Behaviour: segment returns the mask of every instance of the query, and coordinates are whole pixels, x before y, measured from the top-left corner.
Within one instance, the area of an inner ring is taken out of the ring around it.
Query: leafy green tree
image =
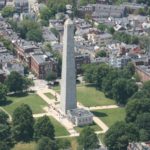
[[[27,88],[31,85],[29,81],[28,83],[29,80],[28,80],[21,75],[17,72],[14,71],[10,73],[10,76],[9,74],[5,82],[5,83],[8,88],[9,91],[12,92],[23,92],[23,90],[27,90]]]
[[[57,139],[57,141],[56,141],[58,149],[65,149],[63,150],[67,149],[70,149],[71,148],[71,144],[69,140],[65,139]]]
[[[116,101],[118,104],[125,104],[127,99],[126,86],[126,79],[119,79],[117,80],[115,81],[117,82],[114,82],[112,91],[113,95],[113,97]]]
[[[150,99],[146,99],[147,98],[143,99],[135,99],[131,100],[127,103],[126,110],[126,121],[128,122],[132,122],[136,121],[138,115],[142,114],[143,113],[149,113],[150,111]]]
[[[105,77],[103,78],[102,83],[102,89],[106,97],[113,98],[113,93],[112,88],[113,84],[119,76],[120,75],[118,71],[118,69],[111,69]]]
[[[129,62],[126,67],[125,67],[123,71],[129,72],[127,73],[130,75],[130,79],[135,73],[135,65],[134,67],[133,63]]]
[[[12,118],[12,132],[13,136],[16,141],[26,141],[24,142],[32,140],[33,136],[33,129],[34,119],[32,115],[32,111],[28,105],[27,104],[23,104],[21,105],[14,110]]]
[[[18,32],[21,38],[30,40],[38,42],[41,42],[43,39],[42,35],[42,31],[41,27],[39,23],[33,20],[29,19],[25,19],[15,24],[13,23],[11,23],[12,26],[16,33],[17,32]]]
[[[145,141],[143,142],[148,141],[149,141],[150,133],[149,135],[149,131],[148,133],[145,129],[140,129],[139,132],[140,137],[140,141]]]
[[[7,6],[3,8],[1,13],[3,17],[12,17],[15,11],[14,7],[8,6]]]
[[[109,150],[126,150],[129,143],[130,142],[134,142],[139,140],[139,136],[138,129],[132,124],[127,124],[124,122],[117,122],[113,125],[112,125],[106,133],[104,140],[105,143]]]
[[[15,50],[14,46],[10,40],[3,38],[5,37],[0,36],[0,40],[4,45],[4,47],[8,49],[8,50],[14,54],[15,54]]]
[[[89,65],[84,65],[83,69],[84,71],[84,77],[86,82],[88,82],[96,84],[97,88],[100,89],[101,89],[102,85],[102,81],[105,76],[106,78],[106,76],[108,73],[110,69],[110,68],[109,66],[105,64],[101,64],[97,65],[93,64],[91,66],[91,64]]]
[[[10,147],[7,145],[8,144],[2,141],[0,141],[0,150],[10,150]]]
[[[144,82],[142,90],[150,91],[150,81],[146,81],[148,82]]]
[[[55,141],[47,137],[43,137],[38,141],[37,150],[58,150],[57,146]]]
[[[95,131],[89,127],[85,127],[81,132],[79,138],[78,137],[78,142],[79,144],[82,148],[83,149],[89,150],[94,149],[99,147],[99,143],[97,135],[93,132]]]
[[[7,101],[7,97],[6,97],[8,90],[6,86],[0,83],[0,104],[6,102]]]
[[[106,51],[104,50],[100,50],[102,51],[98,51],[96,54],[96,57],[106,57],[107,55]]]
[[[51,16],[51,12],[49,8],[47,7],[45,7],[41,9],[40,12],[40,18],[43,20],[49,20]]]
[[[138,85],[137,87],[136,83],[131,80],[123,79],[125,78],[119,78],[121,79],[117,79],[113,84],[112,89],[113,97],[116,101],[118,104],[126,104],[129,97],[130,98],[138,89]]]
[[[8,147],[8,148],[12,146],[12,141],[11,132],[10,128],[11,130],[10,125],[6,124],[1,124],[0,122],[0,142],[3,142],[1,144],[5,143]]]
[[[113,35],[115,32],[114,28],[113,27],[109,27],[107,28],[109,33]]]
[[[39,118],[36,122],[34,126],[34,138],[37,140],[41,138],[42,137],[47,137],[53,140],[54,140],[55,132],[53,124],[51,122],[49,117],[48,116],[44,116],[40,118]]]
[[[26,39],[31,41],[40,42],[43,40],[42,31],[41,29],[33,29],[29,31],[26,33]]]
[[[98,29],[102,31],[103,33],[107,28],[107,26],[105,24],[101,23],[98,25]]]
[[[148,140],[146,141],[150,140],[150,112],[148,113],[143,113],[138,115],[136,119],[135,124],[139,129],[141,132],[140,133],[140,137],[141,139],[139,140],[143,140],[141,141],[146,140]],[[144,132],[146,136],[143,136],[143,132]]]
[[[80,5],[81,5],[84,6],[82,5],[92,4],[96,3],[96,0],[80,0]]]
[[[144,89],[141,90],[136,92],[131,98],[132,99],[141,99],[150,98],[150,92]]]
[[[7,122],[9,117],[5,112],[1,111],[0,112],[0,123],[3,124],[8,124],[8,122]]]

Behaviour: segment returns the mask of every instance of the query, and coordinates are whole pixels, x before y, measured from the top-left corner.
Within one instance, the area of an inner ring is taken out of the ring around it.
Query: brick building
[[[91,57],[87,54],[82,54],[84,55],[78,55],[75,57],[76,69],[77,73],[81,73],[81,69],[83,64],[87,64],[91,63],[90,58]]]
[[[55,60],[52,58],[46,55],[42,54],[32,54],[31,57],[31,67],[30,65],[31,70],[38,78],[43,79],[47,76],[48,72],[51,71],[57,72],[57,64],[56,60]]]

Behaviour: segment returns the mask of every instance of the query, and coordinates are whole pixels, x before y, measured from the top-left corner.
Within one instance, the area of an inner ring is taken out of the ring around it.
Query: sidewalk
[[[44,109],[47,113],[49,115],[53,117],[65,127],[71,135],[78,134],[74,129],[74,125],[69,121],[68,120],[67,118],[61,118],[59,113],[53,110],[50,110],[49,112],[49,108],[44,108]],[[51,106],[54,105],[55,100],[54,102],[53,100],[48,98],[44,93],[50,93],[55,96],[57,96],[58,101],[60,101],[60,95],[57,93],[52,89],[45,88],[45,89],[38,91],[37,92],[38,95],[46,102]],[[83,104],[78,103],[77,104],[79,108],[83,108],[87,110],[91,110],[106,109],[118,108],[119,107],[115,105],[105,106],[89,107],[89,108],[82,105]],[[93,121],[103,130],[98,132],[100,133],[104,133],[108,130],[108,126],[97,117],[95,116],[94,115],[93,120]]]

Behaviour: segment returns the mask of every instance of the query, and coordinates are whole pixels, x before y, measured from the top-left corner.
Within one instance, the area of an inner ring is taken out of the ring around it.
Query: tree
[[[16,141],[30,141],[32,139],[33,135],[33,128],[34,120],[32,114],[32,112],[30,108],[27,104],[23,104],[21,105],[14,110],[12,118],[12,130],[13,136]]]
[[[132,124],[127,124],[124,122],[117,122],[113,125],[112,125],[106,133],[104,140],[105,143],[109,150],[126,150],[129,143],[130,142],[134,142],[139,140],[139,136],[138,129]]]
[[[2,141],[0,141],[0,150],[10,150],[10,147],[7,145],[8,144]]]
[[[8,121],[9,116],[5,113],[6,112],[0,111],[0,123],[3,124],[8,124],[7,119]]]
[[[140,129],[139,133],[140,137],[140,141],[145,141],[143,142],[148,141],[150,140],[150,136],[149,132],[148,132],[144,129]]]
[[[38,141],[37,150],[58,150],[56,144],[56,142],[55,141],[50,139],[51,138],[45,137],[43,137]]]
[[[88,65],[85,65],[83,68],[84,72],[84,76],[87,83],[88,82],[96,84],[97,88],[100,89],[101,89],[102,85],[102,81],[105,76],[106,78],[106,76],[108,73],[110,69],[110,67],[108,65],[104,64],[94,65],[96,64],[92,65],[94,64],[90,65],[92,64]]]
[[[102,51],[98,51],[96,54],[96,57],[106,57],[107,55],[106,51],[104,50],[100,50]]]
[[[39,23],[35,21],[28,18],[27,20],[27,18],[23,20],[16,23],[15,23],[11,21],[10,22],[10,23],[12,27],[15,32],[19,33],[20,37],[24,39],[31,40],[37,42],[41,42],[43,40],[42,33],[42,29]]]
[[[9,147],[13,146],[12,145],[12,141],[11,132],[10,128],[11,129],[9,125],[7,124],[1,124],[0,122],[0,142],[6,143],[5,144]]]
[[[80,0],[80,5],[84,6],[83,5],[91,4],[95,4],[96,2],[96,0]]]
[[[103,33],[107,28],[107,26],[105,24],[101,23],[98,25],[98,29],[102,31]]]
[[[107,28],[109,33],[113,35],[115,33],[115,29],[113,27],[109,27]]]
[[[57,78],[57,74],[54,72],[53,71],[49,71],[46,77],[46,80],[49,81],[55,80]]]
[[[6,97],[8,90],[6,86],[0,83],[0,104],[6,102],[7,101],[7,97]]]
[[[119,78],[121,79],[117,79],[113,84],[112,89],[113,97],[116,101],[118,104],[126,104],[129,97],[130,98],[138,89],[138,88],[135,82],[131,80],[123,79],[125,78]]]
[[[5,17],[12,17],[15,11],[15,9],[14,8],[10,6],[7,6],[3,8],[2,11],[2,16]]]
[[[143,113],[147,113],[150,112],[150,99],[146,98],[142,99],[135,99],[131,100],[127,103],[126,110],[126,121],[129,122],[134,122],[137,118],[138,115]]]
[[[150,139],[150,113],[141,113],[143,114],[139,114],[136,119],[135,124],[138,128],[140,131],[140,140],[143,141],[149,141]],[[142,136],[145,134],[147,136]]]
[[[125,104],[127,99],[126,88],[126,80],[124,79],[120,79],[116,80],[116,81],[113,85],[112,94],[113,92],[113,97],[116,101],[118,104]]]
[[[45,7],[41,9],[40,12],[40,18],[43,20],[47,20],[47,22],[50,18],[51,14],[51,12],[48,7]]]
[[[29,30],[26,34],[26,39],[29,40],[37,42],[41,42],[43,39],[42,33],[41,29],[31,29],[33,30]]]
[[[9,91],[12,92],[16,92],[14,93],[19,92],[23,92],[23,90],[28,90],[26,89],[30,86],[30,82],[27,82],[29,81],[17,72],[14,71],[10,73],[10,76],[9,74],[5,82],[5,83],[8,88]]]
[[[129,62],[126,67],[125,67],[123,71],[127,70],[125,71],[128,72],[129,76],[130,74],[130,79],[135,73],[135,65],[134,67],[133,63]]]
[[[85,127],[81,132],[79,138],[78,137],[78,142],[79,144],[82,148],[83,149],[89,150],[94,149],[99,147],[99,143],[97,135],[93,132],[95,131],[89,127]]]
[[[44,116],[40,118],[36,121],[36,122],[34,126],[34,138],[37,140],[44,136],[49,138],[53,140],[54,140],[55,132],[53,124],[51,122],[49,117],[48,116]]]
[[[65,139],[57,139],[57,141],[56,141],[58,149],[65,149],[63,150],[67,149],[70,149],[71,148],[71,144],[69,140]]]

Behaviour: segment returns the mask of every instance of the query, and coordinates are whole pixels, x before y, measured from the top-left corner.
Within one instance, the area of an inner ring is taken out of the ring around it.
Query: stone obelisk
[[[65,114],[67,113],[67,110],[75,109],[77,108],[76,93],[76,80],[75,63],[74,46],[74,24],[73,22],[70,18],[65,21],[64,28],[63,46],[63,52],[62,69],[61,86],[61,98],[60,107],[61,111]]]

